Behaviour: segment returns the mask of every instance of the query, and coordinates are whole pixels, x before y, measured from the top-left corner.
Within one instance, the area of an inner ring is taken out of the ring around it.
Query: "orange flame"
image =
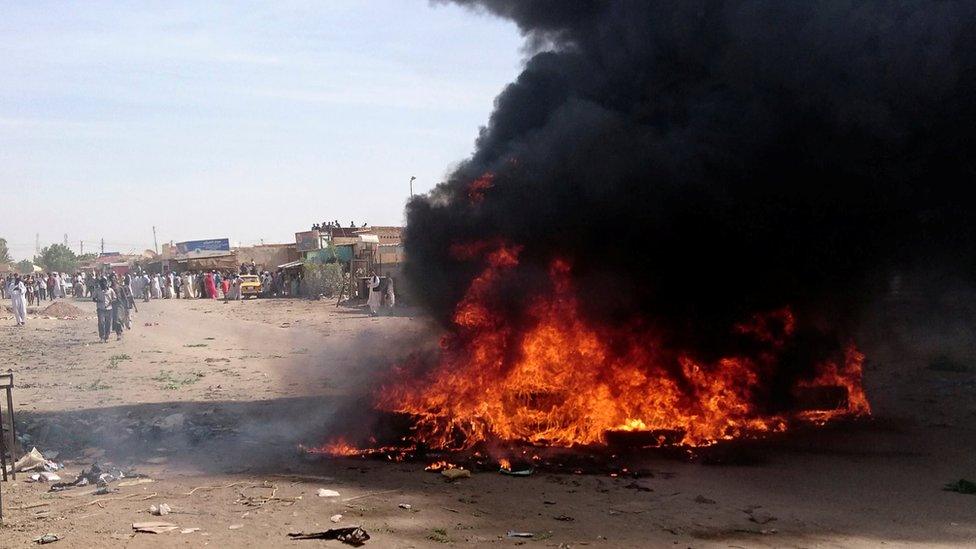
[[[418,439],[435,448],[463,449],[485,440],[498,439],[559,446],[605,443],[608,431],[676,432],[681,445],[698,446],[757,433],[786,430],[790,417],[762,413],[754,403],[764,375],[775,367],[776,353],[794,330],[794,318],[788,308],[757,316],[735,328],[766,344],[770,351],[754,357],[728,356],[708,365],[685,355],[679,356],[677,368],[668,367],[652,334],[590,324],[581,316],[568,261],[554,260],[550,267],[552,291],[525,304],[526,317],[516,326],[491,305],[490,295],[500,281],[518,265],[521,247],[499,243],[484,255],[487,266],[472,282],[454,314],[455,331],[444,338],[438,361],[424,378],[405,375],[379,392],[378,408],[413,415]],[[852,346],[842,364],[824,364],[810,384],[844,386],[848,392],[848,408],[836,412],[857,415],[871,413],[861,382],[862,355]],[[471,257],[485,249],[482,242],[453,249],[457,257]]]
[[[484,194],[486,191],[494,186],[494,179],[495,175],[491,172],[487,172],[478,178],[473,180],[468,186],[468,197],[471,204],[478,204],[484,200]]]

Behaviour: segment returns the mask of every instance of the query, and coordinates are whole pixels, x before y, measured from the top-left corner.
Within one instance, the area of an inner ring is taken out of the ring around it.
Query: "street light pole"
[[[411,176],[409,183],[410,185],[410,195],[412,198],[414,194],[413,189],[413,182],[416,178],[415,176]]]

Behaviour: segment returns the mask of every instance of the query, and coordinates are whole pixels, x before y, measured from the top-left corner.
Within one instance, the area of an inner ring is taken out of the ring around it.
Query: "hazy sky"
[[[15,260],[33,255],[36,232],[43,246],[67,238],[75,252],[83,239],[86,251],[95,251],[102,237],[109,251],[136,251],[152,247],[152,225],[156,226],[160,242],[227,237],[235,243],[286,242],[316,221],[339,219],[342,223],[401,224],[410,175],[416,175],[415,190],[427,191],[459,160],[470,154],[479,126],[486,122],[495,96],[521,70],[520,36],[511,23],[451,6],[429,5],[426,0],[312,0],[263,2],[3,2],[0,32],[0,183],[3,192],[0,237],[6,237]]]

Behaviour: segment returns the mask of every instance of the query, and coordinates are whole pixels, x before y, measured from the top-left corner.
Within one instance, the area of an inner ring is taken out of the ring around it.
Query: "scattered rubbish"
[[[519,476],[519,477],[532,475],[534,471],[533,467],[529,467],[522,469],[508,469],[503,467],[499,469],[499,473],[511,476]]]
[[[163,503],[159,505],[151,505],[149,509],[150,514],[156,516],[162,516],[167,515],[171,512],[171,508],[167,503]]]
[[[318,497],[339,497],[340,493],[334,490],[328,489],[319,489],[317,493]]]
[[[99,487],[107,486],[108,484],[125,478],[134,479],[117,483],[119,487],[130,486],[152,482],[152,480],[132,471],[124,471],[120,469],[113,469],[108,472],[101,469],[97,463],[92,465],[90,469],[82,471],[75,480],[74,482],[58,482],[52,485],[49,491],[56,492],[82,486],[95,485]]]
[[[510,538],[533,538],[535,534],[528,532],[521,532],[509,530],[506,535]]]
[[[60,540],[60,537],[57,535],[52,533],[48,533],[33,539],[34,542],[38,544],[47,544],[56,542]]]
[[[202,529],[198,527],[190,527],[188,528],[184,528],[180,530],[181,534],[188,534],[196,532]]]
[[[962,494],[976,494],[976,483],[965,479],[961,479],[956,482],[945,484],[942,490],[956,492]]]
[[[430,472],[439,472],[446,469],[451,469],[458,468],[454,465],[446,461],[438,461],[430,464],[426,466],[424,470]]]
[[[234,530],[243,528],[243,524],[233,524],[228,527],[229,530]]]
[[[154,481],[152,478],[142,477],[131,480],[121,482],[117,485],[120,487],[134,486],[144,484],[153,483]]]
[[[398,507],[402,509],[409,510],[413,507],[412,506],[411,504],[404,503],[400,503],[399,502]]]
[[[339,514],[335,514],[330,517],[330,521],[334,523],[339,523],[344,515]]]
[[[544,500],[543,503],[547,505],[555,505],[557,502],[553,500]]]
[[[714,504],[717,502],[716,501],[706,497],[702,496],[704,495],[699,495],[693,500],[697,503],[702,504]]]
[[[563,514],[553,517],[553,518],[558,521],[562,521],[569,522],[576,520],[574,518]]]
[[[140,533],[147,533],[158,534],[180,529],[177,525],[167,522],[140,522],[132,524],[132,529]]]
[[[47,461],[41,452],[35,447],[28,453],[24,455],[14,463],[14,472],[24,472],[29,471],[44,465]]]
[[[311,533],[299,532],[289,533],[288,537],[297,540],[336,540],[349,545],[358,546],[363,544],[370,539],[369,534],[359,526],[351,526],[353,527],[336,528],[318,532],[309,532]]]
[[[468,470],[459,468],[452,468],[448,469],[443,469],[440,474],[445,477],[449,483],[456,480],[464,478],[470,478],[472,473]]]
[[[521,463],[512,464],[510,460],[502,457],[499,461],[499,473],[511,476],[529,476],[535,471],[531,464],[523,462]]]

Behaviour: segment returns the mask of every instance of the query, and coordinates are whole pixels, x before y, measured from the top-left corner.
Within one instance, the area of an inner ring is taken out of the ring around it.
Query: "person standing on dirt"
[[[100,342],[104,343],[108,341],[109,334],[112,330],[113,316],[113,304],[117,299],[115,292],[109,287],[107,279],[103,277],[99,281],[94,295],[92,299],[96,303],[98,327]]]
[[[46,297],[46,282],[43,273],[36,276],[36,285],[37,299],[39,306]]]
[[[67,298],[70,292],[72,283],[71,284],[70,276],[66,273],[59,273],[59,297],[63,298]]]
[[[117,280],[113,279],[111,290],[115,293],[115,298],[112,304],[112,326],[117,336],[117,340],[121,340],[123,329],[130,329],[129,304],[127,295],[124,287],[118,284]]]
[[[25,285],[18,274],[7,284],[7,294],[11,300],[11,304],[14,314],[17,326],[24,326],[26,322],[26,297],[27,289]]]
[[[217,291],[215,281],[214,272],[210,271],[205,274],[204,279],[205,285],[206,297],[210,299],[217,299]]]
[[[381,279],[375,271],[371,271],[368,283],[369,293],[368,292],[367,306],[372,316],[378,316],[378,312],[382,302]]]
[[[144,272],[141,277],[143,301],[145,302],[149,302],[151,298],[151,282],[150,278],[148,274]]]

